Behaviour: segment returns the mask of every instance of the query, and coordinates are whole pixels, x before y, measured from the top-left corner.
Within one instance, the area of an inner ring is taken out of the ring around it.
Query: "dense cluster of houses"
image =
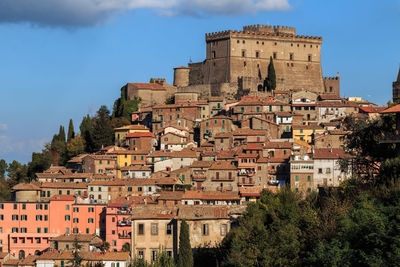
[[[221,241],[245,209],[246,203],[257,200],[264,189],[275,192],[284,185],[304,195],[323,187],[335,187],[352,175],[351,168],[342,171],[338,163],[341,159],[351,157],[342,149],[347,132],[343,124],[344,117],[351,115],[360,119],[374,119],[385,108],[363,101],[353,101],[330,94],[319,95],[308,91],[275,91],[271,97],[245,96],[239,101],[230,101],[220,97],[211,97],[207,100],[192,101],[181,97],[175,103],[141,108],[132,115],[132,124],[115,129],[115,145],[103,148],[96,153],[79,155],[71,159],[66,166],[52,166],[42,173],[36,173],[37,179],[29,184],[18,184],[13,189],[14,201],[0,203],[0,249],[4,255],[0,261],[5,266],[68,266],[74,241],[80,242],[84,248],[84,261],[90,263],[101,262],[107,266],[125,266],[135,257],[151,260],[157,259],[162,247],[170,256],[177,256],[180,222],[184,220],[189,223],[191,246],[196,247],[206,244],[214,245]],[[104,252],[99,248],[104,241],[109,243],[109,252]]]

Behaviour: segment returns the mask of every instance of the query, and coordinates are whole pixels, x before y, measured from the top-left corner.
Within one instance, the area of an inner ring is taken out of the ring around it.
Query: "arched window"
[[[24,259],[25,257],[25,251],[24,250],[20,250],[19,253],[19,259]]]

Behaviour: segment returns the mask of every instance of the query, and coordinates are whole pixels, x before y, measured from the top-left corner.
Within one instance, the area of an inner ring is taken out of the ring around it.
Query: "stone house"
[[[175,125],[187,127],[184,125],[180,125],[179,121],[183,120],[182,119],[194,121],[201,121],[201,107],[190,103],[184,104],[179,104],[159,105],[153,106],[153,132],[155,132],[159,129],[163,128],[170,125]],[[176,124],[172,124],[175,120]]]
[[[153,140],[153,133],[149,132],[133,132],[135,133],[130,133],[126,135],[125,139],[127,139],[125,143],[130,150],[145,150],[149,151],[153,149],[153,147],[155,144],[155,140]]]
[[[308,155],[299,155],[293,156],[290,160],[290,187],[293,191],[300,192],[304,194],[312,191],[318,189],[314,185],[314,160]]]
[[[196,160],[197,160],[197,155],[195,151],[187,149],[177,152],[167,152],[163,158],[162,156],[160,161],[154,162],[154,172],[157,172],[163,170],[172,171],[189,166]],[[156,155],[158,153],[152,153],[151,157],[152,156]]]
[[[101,174],[107,174],[111,175],[116,176],[116,169],[117,165],[116,162],[116,158],[115,156],[107,155],[102,155],[90,154],[83,158],[82,166],[83,170],[86,173]]]
[[[225,150],[232,148],[233,142],[233,137],[231,132],[229,132],[221,133],[223,132],[215,134],[214,139],[214,146],[216,151]]]
[[[331,130],[321,133],[315,134],[314,139],[314,146],[316,149],[325,148],[343,148],[345,143],[345,138],[348,133],[347,131],[341,130]]]
[[[238,181],[237,168],[233,161],[217,161],[212,164],[207,173],[206,180],[201,184],[203,189],[209,191],[238,191]]]
[[[125,145],[126,135],[130,134],[131,133],[140,133],[149,132],[149,128],[143,125],[138,124],[136,125],[130,125],[124,126],[117,128],[114,129],[114,133],[115,145],[120,146]]]
[[[100,251],[100,247],[103,242],[101,238],[97,235],[83,234],[70,234],[66,235],[61,235],[50,239],[50,246],[52,249],[64,251],[63,250],[74,250],[74,243],[77,242],[80,247],[80,251],[84,252],[91,251]]]
[[[312,144],[314,140],[313,139],[315,138],[313,138],[315,134],[324,132],[324,128],[320,127],[322,126],[317,125],[313,124],[315,125],[293,125],[292,128],[293,139],[298,140],[304,141],[310,144]]]
[[[151,176],[152,171],[150,166],[143,166],[135,165],[137,166],[132,166],[122,167],[121,170],[122,175],[121,178],[124,179],[136,179],[134,178],[143,179],[150,178]]]
[[[200,139],[202,144],[207,142],[211,140],[215,137],[216,134],[221,133],[229,132],[233,130],[233,128],[232,119],[228,117],[224,116],[218,116],[208,119],[204,120],[200,122]]]
[[[345,151],[341,149],[329,148],[322,148],[320,149],[315,149],[313,157],[314,161],[314,188],[323,187],[335,187],[339,186],[341,182],[351,177],[352,173],[351,168],[346,171],[342,171],[339,164],[339,160],[345,158],[350,158],[349,154],[345,153]]]
[[[292,112],[296,114],[304,116],[303,117],[303,123],[307,124],[314,123],[318,122],[317,101],[318,94],[308,91],[300,91],[292,94],[292,99],[291,103],[292,107]]]
[[[241,122],[241,128],[249,128],[255,130],[265,130],[267,133],[268,138],[278,138],[279,136],[279,129],[277,124],[270,120],[266,119],[262,117],[255,117],[253,116]]]
[[[264,130],[260,130],[244,129],[238,128],[240,129],[236,129],[233,133],[233,146],[237,146],[241,144],[252,143],[264,143],[267,139],[267,132]]]

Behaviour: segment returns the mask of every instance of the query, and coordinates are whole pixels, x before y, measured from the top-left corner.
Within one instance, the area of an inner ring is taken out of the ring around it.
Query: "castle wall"
[[[336,77],[325,77],[324,79],[324,83],[325,89],[324,87],[324,92],[328,94],[333,94],[339,97],[340,97],[340,77],[338,76]]]

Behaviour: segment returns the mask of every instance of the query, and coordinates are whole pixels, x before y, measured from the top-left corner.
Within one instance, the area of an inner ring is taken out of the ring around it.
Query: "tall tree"
[[[0,179],[3,181],[5,179],[5,175],[7,168],[7,164],[5,160],[4,159],[0,159]]]
[[[72,255],[73,253],[73,259],[71,261],[72,266],[75,267],[80,267],[83,260],[79,252],[81,248],[81,245],[79,243],[77,238],[75,237],[73,245],[73,250]]]
[[[113,128],[111,124],[111,121],[110,112],[107,108],[107,107],[103,105],[100,108],[97,112],[95,117],[93,119],[93,136],[94,146],[95,150],[98,150],[102,147],[108,146],[113,144]]]
[[[69,159],[76,156],[77,155],[82,153],[85,152],[85,143],[84,138],[79,135],[75,136],[77,137],[71,139],[67,144],[67,156]]]
[[[15,160],[8,164],[7,172],[8,174],[7,184],[8,183],[10,189],[15,185],[19,183],[25,183],[31,181],[28,177],[28,167],[26,164],[22,164]]]
[[[84,117],[83,117],[82,121],[80,125],[80,131],[81,135],[84,139],[85,143],[85,151],[89,153],[91,153],[95,151],[94,147],[93,136],[93,131],[92,118],[88,115]]]
[[[270,62],[268,66],[268,72],[267,83],[267,87],[268,91],[272,91],[275,90],[276,86],[276,75],[274,67],[274,65],[272,57],[270,57]]]
[[[192,250],[190,242],[189,227],[189,226],[184,219],[181,224],[180,234],[179,239],[179,251],[178,256],[177,267],[193,267],[194,262],[193,261],[193,257]]]
[[[74,127],[72,119],[70,119],[68,130],[67,141],[68,142],[75,137]]]
[[[64,142],[65,144],[66,140],[66,136],[64,126],[60,125],[58,137],[59,140]]]

